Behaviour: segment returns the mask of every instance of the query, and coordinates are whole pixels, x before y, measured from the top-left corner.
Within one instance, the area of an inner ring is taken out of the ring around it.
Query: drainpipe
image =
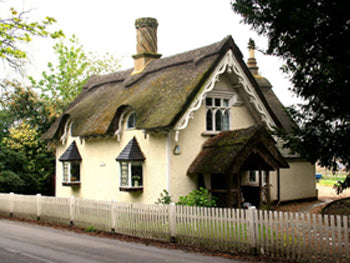
[[[166,189],[170,196],[171,194],[170,190],[171,188],[171,162],[170,164],[171,158],[171,136],[170,131],[167,135],[166,142]]]

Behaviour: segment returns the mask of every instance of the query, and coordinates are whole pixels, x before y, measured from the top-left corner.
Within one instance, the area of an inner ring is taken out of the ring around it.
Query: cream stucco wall
[[[317,197],[316,189],[315,170],[315,165],[305,161],[296,159],[297,160],[289,159],[288,163],[290,167],[289,169],[280,169],[280,190],[281,192],[280,201],[286,201],[300,199],[314,198]]]
[[[173,149],[177,146],[179,146],[182,154],[178,155],[171,154],[171,183],[170,192],[174,200],[177,201],[179,196],[183,196],[187,194],[197,187],[197,180],[196,176],[187,176],[187,170],[200,151],[204,142],[209,138],[210,134],[206,133],[206,107],[203,101],[201,106],[198,110],[194,112],[193,117],[189,122],[187,128],[179,132],[179,142],[174,142],[174,134],[171,134],[171,148],[173,154]],[[245,104],[234,106],[231,107],[230,129],[232,130],[249,127],[255,123],[254,119]],[[232,86],[228,78],[221,78],[214,90],[232,90],[231,86]],[[206,176],[206,181],[208,181],[208,176]]]
[[[86,140],[81,143],[79,138],[75,138],[69,137],[65,145],[58,145],[57,150],[56,185],[56,196],[74,196],[88,199],[109,200],[125,201],[145,203],[154,203],[162,190],[166,188],[166,176],[165,172],[166,158],[165,143],[166,139],[166,135],[147,135],[146,139],[143,132],[138,130],[125,130],[124,126],[124,131],[119,142],[116,138],[104,139],[94,139]],[[143,192],[127,192],[119,190],[120,170],[119,164],[115,159],[133,137],[135,136],[146,159],[143,164]],[[57,160],[68,147],[74,139],[75,140],[82,159],[81,168],[81,186],[62,186],[62,164]]]

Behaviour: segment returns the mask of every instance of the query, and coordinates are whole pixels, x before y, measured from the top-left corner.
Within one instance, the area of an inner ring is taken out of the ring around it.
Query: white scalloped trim
[[[201,93],[197,95],[197,96],[191,105],[183,116],[178,122],[175,126],[174,130],[177,131],[175,141],[177,141],[179,137],[179,131],[185,129],[190,121],[193,117],[194,112],[198,110],[201,106],[202,102],[206,97],[208,93],[213,90],[217,81],[219,81],[219,76],[225,72],[232,73],[232,70],[237,76],[240,84],[249,97],[249,101],[253,104],[257,111],[260,115],[262,120],[270,130],[275,124],[267,110],[244,72],[236,58],[235,58],[231,49],[226,54],[210,77],[208,82]]]

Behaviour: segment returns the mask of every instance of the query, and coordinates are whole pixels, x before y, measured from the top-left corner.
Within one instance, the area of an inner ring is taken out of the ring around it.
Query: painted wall
[[[187,128],[179,132],[179,142],[174,142],[175,133],[170,133],[172,154],[173,150],[176,146],[179,146],[182,154],[178,155],[171,154],[171,181],[170,192],[174,200],[177,201],[179,196],[183,196],[187,194],[197,187],[197,180],[196,176],[187,176],[187,170],[192,162],[200,152],[203,144],[210,137],[210,133],[206,133],[206,107],[203,101],[201,107],[193,113],[193,117],[189,122]],[[232,130],[249,127],[255,123],[253,118],[247,107],[243,104],[238,106],[232,106],[231,111],[230,128]],[[220,79],[214,90],[218,91],[232,90],[232,84],[229,79],[224,76],[224,77]]]
[[[291,159],[287,161],[291,169],[281,169],[280,172],[281,196],[281,201],[286,201],[300,199],[313,198],[317,197],[316,189],[315,170],[315,165],[310,163],[303,160],[295,160]]]
[[[75,138],[69,137],[65,145],[61,145],[57,147],[56,188],[56,196],[74,196],[88,199],[111,200],[146,203],[154,203],[162,190],[166,188],[166,176],[165,172],[166,158],[165,143],[166,139],[166,135],[148,136],[145,138],[143,131],[133,130],[125,130],[124,126],[120,142],[115,138],[111,139],[96,139],[86,140],[81,143],[79,138]],[[146,159],[143,164],[143,192],[131,192],[119,191],[120,165],[115,159],[133,137],[135,136]],[[68,147],[74,139],[75,140],[81,156],[83,160],[81,164],[81,186],[62,186],[62,163],[57,160]]]

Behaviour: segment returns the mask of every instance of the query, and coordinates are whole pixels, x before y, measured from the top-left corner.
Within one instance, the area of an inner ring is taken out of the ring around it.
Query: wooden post
[[[116,228],[116,202],[117,201],[113,200],[111,202],[111,232],[115,232]]]
[[[277,169],[277,203],[281,202],[280,201],[280,169]]]
[[[237,174],[237,196],[238,208],[241,208],[241,177],[240,179],[241,174],[241,170],[240,168]]]
[[[266,172],[266,176],[267,192],[267,203],[269,207],[271,204],[271,194],[270,189],[271,191],[270,186],[270,172],[268,169]]]
[[[262,171],[260,166],[259,168],[259,208],[261,207],[262,203]]]
[[[168,206],[169,216],[168,214],[169,222],[170,240],[171,243],[175,243],[176,241],[176,207],[174,202],[169,205]]]
[[[250,244],[251,253],[254,255],[258,254],[257,253],[257,235],[256,222],[258,218],[257,215],[257,209],[253,206],[251,207],[249,207],[247,211],[248,229],[248,241]]]
[[[41,195],[40,193],[36,195],[36,206],[37,216],[37,220],[40,221],[41,209]]]
[[[69,204],[70,220],[70,224],[73,225],[74,225],[74,206],[75,200],[74,196],[71,196],[69,200]]]
[[[233,208],[232,191],[233,184],[233,180],[234,174],[232,175],[228,174],[224,175],[228,178],[226,178],[228,184],[226,185],[228,185],[227,190],[227,203],[229,208]]]

